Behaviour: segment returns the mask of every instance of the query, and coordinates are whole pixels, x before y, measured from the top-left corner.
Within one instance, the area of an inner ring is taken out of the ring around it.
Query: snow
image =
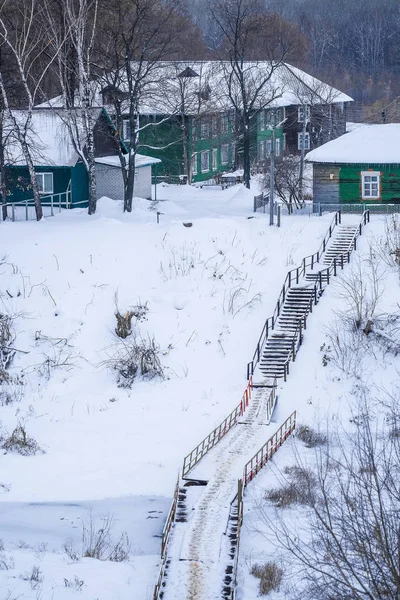
[[[313,150],[306,155],[307,162],[324,163],[338,163],[343,164],[348,163],[353,164],[357,163],[374,164],[400,164],[400,152],[398,142],[400,134],[400,124],[396,123],[391,124],[371,125],[364,125],[353,129],[347,133]]]
[[[266,216],[252,213],[253,193],[240,185],[221,191],[198,190],[188,186],[158,185],[158,204],[135,198],[133,214],[123,214],[121,203],[102,198],[93,218],[79,208],[39,222],[5,222],[0,225],[3,252],[8,255],[2,267],[2,309],[16,315],[17,353],[10,373],[24,373],[20,396],[14,403],[2,407],[2,431],[11,432],[20,421],[45,452],[26,457],[11,453],[3,454],[0,463],[0,525],[7,555],[13,556],[15,568],[0,572],[0,597],[10,591],[24,600],[37,597],[29,582],[18,577],[40,561],[43,597],[72,598],[62,579],[84,578],[85,584],[80,592],[82,600],[114,598],[140,600],[151,596],[159,562],[159,540],[152,535],[160,535],[182,458],[239,403],[246,381],[246,365],[253,352],[264,317],[271,313],[287,269],[318,247],[332,216],[283,219],[282,228],[268,227]],[[115,343],[115,293],[121,312],[139,303],[148,303],[147,319],[135,324],[142,337],[155,335],[168,378],[162,381],[137,381],[131,391],[116,387],[115,375],[103,363]],[[108,564],[88,558],[72,565],[61,548],[67,538],[79,539],[83,517],[91,505],[98,516],[112,512],[118,524],[115,531],[128,531],[134,551],[128,563]],[[68,359],[65,367],[45,368],[50,359]],[[155,520],[145,517],[150,504],[161,516]],[[107,581],[117,582],[113,597]],[[39,544],[49,545],[37,558]],[[158,225],[155,210],[162,212]]]
[[[67,127],[63,119],[62,114],[48,108],[46,109],[32,111],[31,123],[28,134],[28,142],[32,150],[32,157],[35,165],[74,166],[79,158],[77,153],[70,138]],[[11,140],[6,149],[7,153],[7,162],[14,165],[22,165],[26,164],[19,145]],[[28,113],[22,110],[13,110],[13,114],[22,128],[27,120]],[[80,130],[80,136],[83,141],[84,136],[82,123],[77,118],[77,125]],[[97,119],[101,109],[93,109],[95,117]]]
[[[135,154],[135,168],[140,168],[163,162],[159,159],[147,156],[140,154]],[[98,163],[121,168],[121,164],[118,156],[107,156],[105,157],[100,157],[95,159],[95,162]]]
[[[12,569],[0,570],[0,598],[7,597],[8,591],[23,600],[54,597],[69,600],[77,591],[64,582],[84,581],[79,591],[82,600],[142,600],[151,597],[159,566],[160,536],[169,507],[177,475],[185,455],[235,408],[246,386],[246,365],[253,353],[265,317],[271,315],[287,270],[300,263],[302,257],[316,251],[333,217],[283,217],[281,229],[268,226],[269,216],[252,213],[254,190],[240,185],[221,191],[163,184],[157,186],[158,203],[136,198],[132,214],[122,213],[122,202],[101,198],[94,217],[77,208],[40,222],[5,222],[0,225],[3,252],[8,254],[1,268],[3,310],[15,315],[17,353],[10,374],[24,374],[19,399],[2,407],[1,430],[11,432],[20,421],[45,452],[26,457],[4,452],[0,462],[0,527],[6,554],[13,561]],[[218,502],[224,507],[245,460],[274,432],[295,407],[301,420],[323,419],[332,405],[337,411],[350,384],[331,380],[320,366],[323,330],[337,302],[332,284],[308,321],[304,343],[285,386],[281,386],[277,408],[270,426],[261,425],[249,438],[244,425],[232,451],[228,437],[197,468],[196,475],[207,476],[220,463],[221,473]],[[155,336],[167,379],[136,382],[131,390],[116,387],[115,373],[103,363],[115,348],[115,294],[121,313],[139,304],[149,307],[144,320],[134,322],[134,330],[144,338]],[[114,516],[113,540],[126,531],[131,541],[131,557],[124,563],[110,563],[84,557],[73,563],[62,548],[68,538],[82,555],[82,523],[88,522],[90,508],[97,524],[105,514]],[[255,586],[247,567],[249,551],[263,553],[262,544],[246,526],[243,533],[239,591],[241,600],[254,599]],[[193,539],[199,534],[208,544],[211,558],[217,549],[212,540],[213,527],[203,530],[199,519],[192,523]],[[43,577],[38,590],[26,576],[38,564]],[[245,502],[246,517],[257,519],[250,487]],[[182,540],[182,552],[188,555],[196,550],[177,534],[176,541]],[[182,561],[171,583],[178,583],[186,567]],[[383,225],[377,218],[369,228],[380,236]],[[290,443],[276,454],[290,460]],[[49,362],[57,360],[68,364],[48,369]],[[395,380],[393,367],[380,376]],[[263,473],[250,485],[264,486]],[[385,306],[389,309],[397,297],[388,295]],[[367,249],[367,235],[357,247]],[[195,503],[201,492],[191,491]],[[217,576],[210,564],[204,568]]]

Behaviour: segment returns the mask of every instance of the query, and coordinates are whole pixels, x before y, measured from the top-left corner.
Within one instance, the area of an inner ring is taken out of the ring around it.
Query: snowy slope
[[[91,218],[78,209],[38,223],[1,223],[1,251],[5,256],[1,269],[3,311],[15,317],[17,351],[10,373],[24,382],[15,386],[15,402],[1,407],[1,423],[3,436],[22,423],[44,452],[25,457],[9,452],[0,457],[0,520],[3,524],[5,551],[15,567],[0,571],[0,597],[18,593],[24,600],[37,597],[39,587],[45,598],[71,597],[73,588],[63,582],[76,576],[86,581],[80,589],[82,600],[141,599],[151,596],[158,561],[159,543],[147,545],[146,540],[161,533],[168,502],[183,456],[239,402],[245,383],[245,367],[254,349],[264,318],[271,313],[287,270],[317,248],[332,217],[285,217],[282,228],[269,228],[264,214],[252,218],[252,195],[240,186],[226,191],[194,190],[186,186],[159,186],[157,210],[162,213],[159,225],[147,201],[137,200],[133,215],[122,215],[120,204],[105,199],[99,202],[99,212]],[[165,380],[137,381],[131,391],[117,387],[114,373],[104,364],[115,349],[115,294],[122,312],[140,303],[149,307],[145,319],[135,324],[136,335],[155,337],[166,376]],[[77,534],[91,504],[97,520],[106,512],[116,516],[115,538],[122,529],[129,533],[133,555],[129,563],[109,564],[86,558],[73,565],[61,548],[64,540],[72,537],[80,551]],[[19,577],[40,560],[44,580],[33,590],[31,581]],[[21,503],[27,503],[23,525],[7,518]],[[49,526],[33,506],[52,507]],[[118,579],[118,587],[104,583]],[[192,227],[183,227],[182,222],[192,222]]]

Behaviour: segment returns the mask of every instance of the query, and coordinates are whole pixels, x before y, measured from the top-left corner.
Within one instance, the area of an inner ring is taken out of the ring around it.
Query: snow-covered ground
[[[281,229],[268,226],[268,215],[252,215],[253,194],[239,186],[223,191],[177,186],[157,186],[158,204],[149,212],[149,201],[137,200],[132,215],[122,214],[121,204],[103,198],[94,217],[81,210],[70,211],[41,222],[8,222],[0,224],[2,312],[14,317],[16,354],[9,373],[19,382],[8,386],[13,402],[7,403],[2,395],[1,424],[3,438],[21,423],[43,451],[28,457],[5,451],[0,459],[0,536],[5,542],[0,558],[0,600],[74,598],[78,592],[83,600],[140,600],[151,598],[159,561],[159,539],[183,456],[236,406],[246,385],[246,365],[252,356],[264,319],[271,315],[286,272],[318,248],[332,217],[284,217]],[[281,394],[276,419],[277,426],[293,407],[307,420],[325,411],[328,400],[336,406],[342,384],[320,379],[328,373],[320,368],[319,328],[335,303],[331,291],[326,292],[307,329],[306,342]],[[165,374],[164,380],[136,381],[131,390],[116,386],[116,373],[106,365],[120,343],[115,336],[115,302],[122,313],[139,305],[146,307],[142,318],[133,321],[137,338],[155,337]],[[116,540],[126,531],[132,551],[129,560],[118,564],[82,557],[82,527],[101,527],[103,516],[113,516],[112,538]],[[244,558],[253,544],[250,534],[243,544]],[[250,590],[245,569],[242,563],[242,584]]]

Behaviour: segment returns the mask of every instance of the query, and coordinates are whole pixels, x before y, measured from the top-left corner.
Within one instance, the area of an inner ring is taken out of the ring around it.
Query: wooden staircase
[[[310,311],[312,305],[312,301],[315,297],[316,291],[314,287],[292,287],[288,291],[274,330],[270,337],[268,337],[264,346],[260,363],[260,370],[264,377],[269,378],[284,378],[287,371],[288,362],[298,340],[298,336],[302,335],[299,326],[300,321],[304,324],[305,319]]]

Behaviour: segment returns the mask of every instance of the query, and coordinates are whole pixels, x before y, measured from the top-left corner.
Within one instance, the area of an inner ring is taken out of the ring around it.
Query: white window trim
[[[262,109],[259,114],[260,116],[260,130],[263,131],[265,130],[265,120],[266,122],[265,115],[265,109]]]
[[[217,158],[217,148],[213,148],[212,151],[212,170],[215,171],[217,170],[218,163]]]
[[[302,112],[304,107],[305,106],[302,105],[298,106],[298,121],[299,123],[303,123]],[[306,122],[307,124],[310,120],[310,105],[305,104],[306,114]]]
[[[304,144],[304,150],[310,150],[310,136],[309,132],[306,132],[305,135],[305,141],[307,141],[308,142]],[[299,133],[298,134],[298,150],[302,150],[300,140],[302,139],[303,133],[301,132]]]
[[[275,154],[276,156],[280,156],[281,154],[281,139],[279,138],[278,137],[275,141]]]
[[[221,165],[225,165],[229,163],[229,144],[222,144],[221,147]],[[224,159],[223,152],[223,148],[226,148],[226,160]]]
[[[361,173],[362,195],[362,199],[365,200],[372,200],[370,199],[376,200],[380,199],[381,195],[381,190],[380,185],[381,173],[377,171],[362,171]],[[377,177],[377,195],[365,195],[365,177]]]
[[[198,171],[197,166],[197,154],[194,154],[192,157],[192,175],[197,175]]]
[[[35,172],[36,179],[38,179],[38,177],[42,178],[42,185],[40,186],[38,182],[38,185],[43,189],[38,191],[42,195],[46,195],[53,194],[54,192],[54,178],[53,173],[49,172]],[[51,190],[43,190],[44,186],[44,175],[51,176]]]
[[[205,150],[200,152],[200,160],[201,172],[204,173],[209,172],[210,170],[210,154],[209,150]],[[204,155],[207,154],[207,168],[203,168],[203,155]]]

